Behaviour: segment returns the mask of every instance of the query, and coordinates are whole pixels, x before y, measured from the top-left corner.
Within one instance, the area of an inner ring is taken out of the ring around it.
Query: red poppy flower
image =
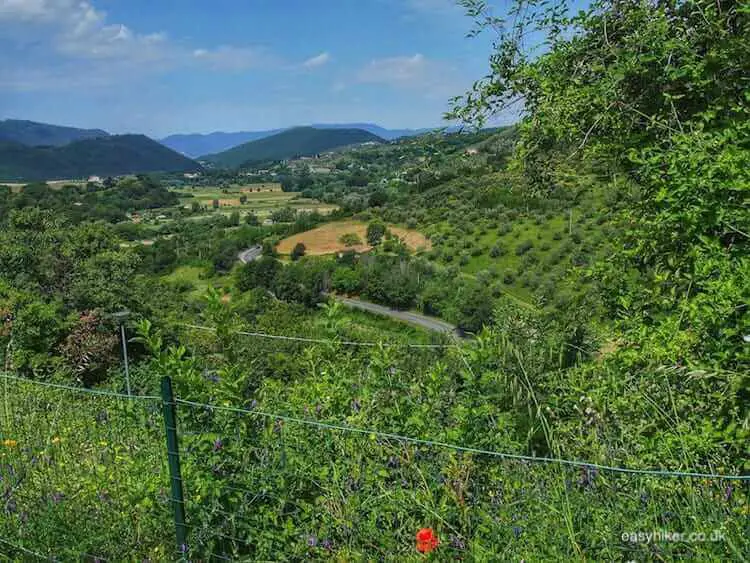
[[[416,535],[416,549],[421,553],[430,553],[439,546],[439,540],[437,536],[431,528],[421,528]]]

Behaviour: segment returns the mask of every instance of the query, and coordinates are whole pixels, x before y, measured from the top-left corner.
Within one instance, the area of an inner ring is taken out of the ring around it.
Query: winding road
[[[326,294],[346,306],[356,309],[388,317],[420,327],[427,330],[443,334],[447,334],[458,335],[457,328],[453,325],[435,317],[426,316],[415,312],[398,310],[381,305],[358,299],[345,297],[334,294]],[[262,248],[259,244],[239,253],[238,258],[241,262],[246,264],[258,259],[262,254]]]
[[[262,246],[256,245],[239,253],[238,258],[242,263],[246,264],[255,260],[259,258],[262,254]]]
[[[456,327],[453,325],[435,317],[431,317],[414,312],[398,310],[377,304],[357,299],[350,298],[332,294],[327,294],[332,298],[349,307],[385,316],[411,324],[418,326],[427,330],[440,333],[457,335]]]

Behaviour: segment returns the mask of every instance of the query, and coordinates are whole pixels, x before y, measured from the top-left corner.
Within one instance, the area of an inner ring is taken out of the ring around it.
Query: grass
[[[307,255],[325,255],[347,250],[354,250],[358,252],[364,252],[370,250],[371,246],[365,243],[348,247],[339,240],[343,235],[352,233],[356,234],[362,241],[366,240],[367,223],[355,221],[341,221],[326,224],[311,230],[291,236],[281,241],[276,249],[282,254],[289,254],[297,243],[304,243]],[[417,231],[389,226],[389,230],[403,240],[410,249],[415,250],[422,248],[431,249],[431,244],[426,237]]]
[[[180,266],[170,273],[162,277],[164,281],[175,284],[185,289],[188,293],[189,297],[193,299],[198,298],[204,294],[210,286],[216,287],[224,284],[220,278],[212,277],[207,277],[209,263],[197,264]]]

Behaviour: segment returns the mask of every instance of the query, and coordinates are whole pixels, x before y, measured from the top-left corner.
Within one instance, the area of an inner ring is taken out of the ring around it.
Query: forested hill
[[[200,164],[142,135],[118,135],[94,139],[81,140],[61,147],[32,147],[17,143],[0,141],[0,180],[11,181],[30,181],[77,178],[93,175],[107,176],[151,172],[179,172],[201,170]]]
[[[244,144],[224,152],[203,157],[203,159],[221,167],[236,168],[248,163],[282,160],[302,156],[307,156],[345,146],[359,144],[367,142],[383,142],[384,140],[376,135],[360,129],[318,129],[310,127],[299,127],[282,132],[276,135]]]
[[[63,146],[75,141],[105,137],[109,136],[108,132],[98,129],[85,129],[47,124],[24,120],[17,120],[9,119],[0,122],[0,141],[8,141],[30,146]]]
[[[290,129],[291,128],[254,131],[224,132],[216,132],[205,134],[174,134],[159,140],[162,144],[187,156],[195,158],[204,155],[210,155],[226,151],[245,143],[269,137]],[[388,129],[372,123],[344,123],[342,124],[311,124],[312,128],[325,130],[336,129],[360,129],[373,134],[383,139],[388,140],[419,135],[432,130],[428,128],[418,129]]]

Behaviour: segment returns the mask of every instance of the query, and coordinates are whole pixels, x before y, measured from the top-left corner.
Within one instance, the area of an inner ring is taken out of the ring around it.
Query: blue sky
[[[140,132],[157,137],[179,132],[258,130],[299,124],[368,121],[392,128],[438,126],[451,96],[461,93],[486,72],[491,37],[465,38],[472,22],[449,0],[0,0],[0,118],[19,118],[85,127],[99,127],[115,133]]]

